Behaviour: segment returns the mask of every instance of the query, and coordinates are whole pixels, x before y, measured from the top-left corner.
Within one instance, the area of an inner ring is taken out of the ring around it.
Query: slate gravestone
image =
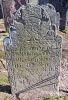
[[[58,92],[59,74],[60,65],[61,49],[61,37],[59,37],[51,27],[52,27],[51,23],[50,16],[47,11],[45,7],[39,5],[35,6],[28,5],[26,6],[21,6],[21,8],[17,10],[17,11],[14,16],[15,16],[15,18],[12,25],[10,27],[10,33],[9,37],[5,38],[4,42],[4,46],[6,55],[7,68],[10,82],[12,90],[12,93],[19,93],[28,91],[34,89],[41,88],[45,90],[46,91],[52,91],[56,94]]]

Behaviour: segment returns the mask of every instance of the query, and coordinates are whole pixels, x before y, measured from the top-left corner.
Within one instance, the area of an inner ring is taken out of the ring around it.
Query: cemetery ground
[[[3,38],[4,40],[5,36],[9,35],[5,32],[4,24],[3,20],[0,20],[0,100],[13,100],[13,98],[11,94],[10,84],[9,84],[7,71],[6,71],[4,67],[5,67],[5,56],[3,44]],[[61,70],[61,75],[60,90],[62,90],[64,86],[65,89],[65,86],[68,86],[68,80],[66,80],[68,77],[68,32],[62,33],[64,32],[58,32],[61,37],[62,35],[63,40],[62,43],[63,41],[62,49],[63,47],[62,56],[61,67],[60,72]],[[64,95],[57,97],[48,97],[44,96],[43,99],[44,100],[68,100],[68,95],[67,97],[68,93],[67,94],[68,89],[65,94],[65,92],[62,92],[60,93]],[[43,100],[39,98],[40,99],[37,98],[37,100]],[[23,100],[22,98],[21,100]]]

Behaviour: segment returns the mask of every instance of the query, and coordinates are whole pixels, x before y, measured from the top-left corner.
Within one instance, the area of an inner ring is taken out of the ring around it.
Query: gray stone
[[[58,11],[56,14],[56,11],[53,5],[52,5],[48,3],[45,5],[43,5],[43,6],[47,12],[50,17],[51,23],[52,26],[55,26],[56,25],[57,30],[59,30],[60,20],[60,15]],[[53,28],[54,27],[52,27],[52,28]]]
[[[45,90],[46,91],[53,91],[55,94],[58,93],[59,73],[60,66],[61,48],[61,37],[57,36],[54,30],[50,28],[52,27],[51,23],[50,16],[46,10],[47,9],[46,5],[45,7],[37,5],[38,6],[34,6],[28,5],[23,8],[22,6],[17,12],[16,11],[14,22],[12,26],[10,28],[9,42],[7,44],[7,38],[4,42],[4,45],[6,54],[6,58],[8,73],[9,74],[12,91],[12,93],[19,93],[28,91],[34,89],[41,88]],[[52,16],[54,16],[53,14]]]

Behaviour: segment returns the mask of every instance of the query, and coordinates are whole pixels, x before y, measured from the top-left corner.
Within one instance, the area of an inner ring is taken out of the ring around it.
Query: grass
[[[62,30],[60,31],[66,34],[68,34],[68,30]]]
[[[2,85],[9,84],[8,77],[8,76],[2,73],[1,75],[0,73],[0,85]]]
[[[0,51],[0,59],[4,59],[5,56],[5,52],[1,50]]]
[[[62,97],[56,97],[55,100],[61,100]]]
[[[65,95],[64,100],[68,100],[68,96],[66,96]]]
[[[62,97],[63,96],[59,96],[57,97],[53,98],[55,97],[46,97],[42,100],[68,100],[68,96]]]
[[[51,100],[51,98],[49,97],[47,97],[42,100]]]

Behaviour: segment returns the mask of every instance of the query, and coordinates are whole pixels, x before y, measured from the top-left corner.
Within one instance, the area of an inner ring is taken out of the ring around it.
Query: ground
[[[3,40],[5,37],[6,36],[9,34],[5,32],[4,22],[1,18],[0,23],[0,100],[13,100],[13,95],[12,97],[11,92],[10,85],[8,79],[8,74],[4,67],[5,67],[5,56],[3,44]],[[45,98],[45,95],[43,99],[44,100],[68,100],[68,96],[64,96],[64,95],[68,95],[68,87],[67,89],[68,85],[68,34],[67,33],[59,32],[57,33],[63,38],[62,45],[62,49],[63,47],[62,52],[61,66],[60,71],[61,71],[60,76],[60,81],[61,79],[60,84],[60,88],[61,94],[64,94],[62,96],[58,97],[49,97]],[[30,99],[33,100],[42,100],[40,96],[38,99]],[[28,99],[22,99],[21,97],[21,100],[31,100],[27,98],[28,96],[27,97],[23,96]],[[64,92],[63,91],[63,90],[67,92],[66,93]]]

